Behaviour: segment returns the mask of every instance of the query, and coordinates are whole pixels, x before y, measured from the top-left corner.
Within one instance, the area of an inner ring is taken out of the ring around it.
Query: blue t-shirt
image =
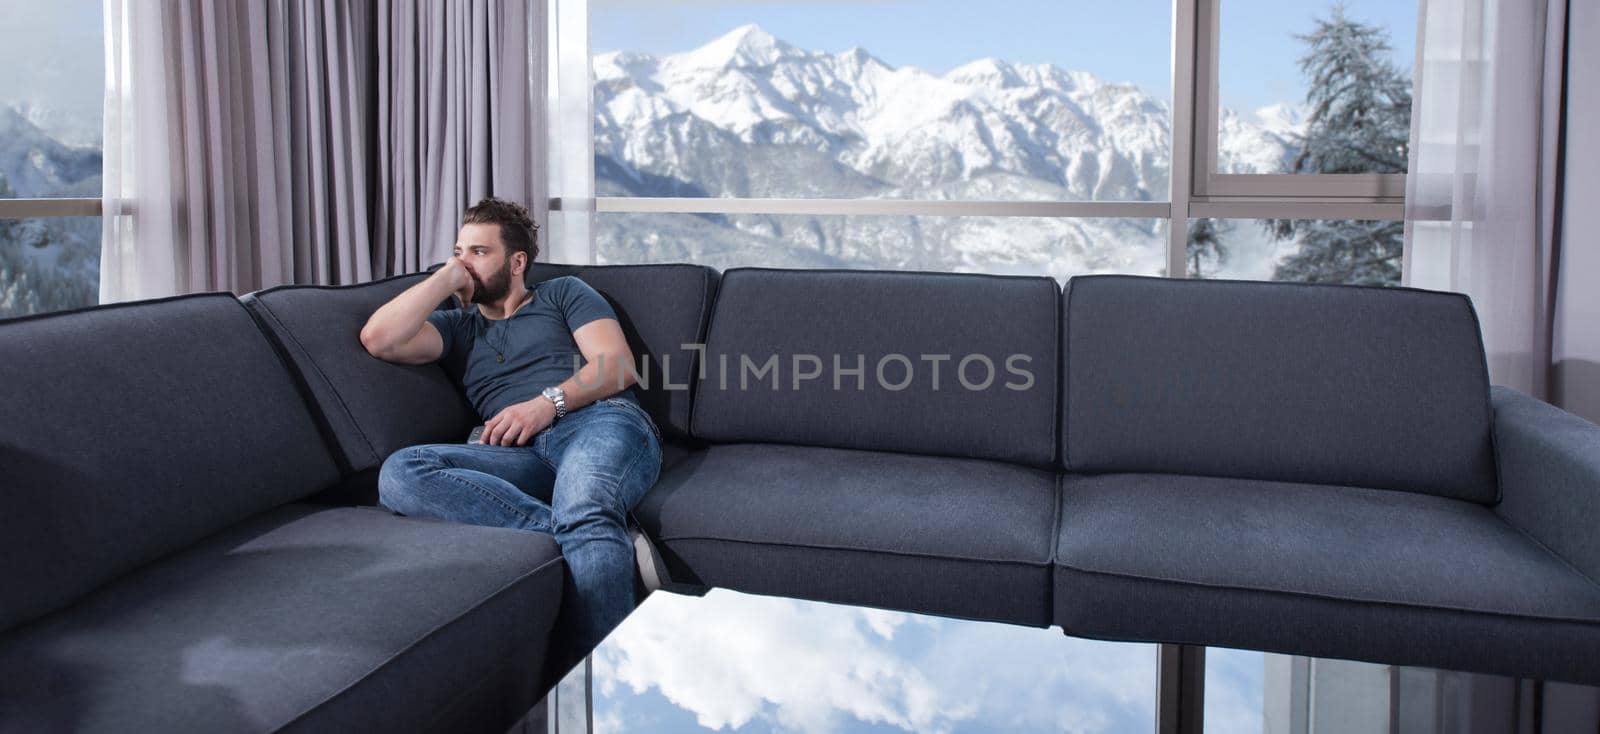
[[[597,319],[618,317],[607,301],[594,288],[575,276],[562,276],[533,285],[532,297],[507,319],[491,320],[481,315],[476,305],[432,312],[427,318],[441,334],[445,346],[439,362],[461,365],[460,378],[467,397],[485,422],[510,405],[537,398],[544,388],[561,384],[587,363],[573,338],[573,331]],[[631,387],[612,396],[638,402]]]

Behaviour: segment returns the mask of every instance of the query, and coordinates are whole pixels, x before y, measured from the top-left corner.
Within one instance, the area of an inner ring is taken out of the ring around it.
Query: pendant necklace
[[[507,337],[508,326],[501,327],[501,338],[500,343],[497,347],[492,340],[488,338],[488,326],[484,325],[482,332],[488,345],[496,352],[496,359],[497,363],[505,363],[504,354]]]
[[[505,348],[509,338],[509,326],[510,314],[503,320],[506,324],[501,327],[501,337],[499,346],[496,346],[492,340],[488,338],[488,318],[483,316],[480,310],[480,317],[486,322],[480,326],[480,336],[484,337],[490,348],[496,352],[496,363],[505,363]],[[526,300],[515,309],[519,311],[521,306],[526,304]]]

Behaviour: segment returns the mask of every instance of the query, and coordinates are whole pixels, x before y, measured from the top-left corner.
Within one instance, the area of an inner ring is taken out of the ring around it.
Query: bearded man
[[[570,578],[557,628],[570,632],[568,656],[586,654],[634,608],[634,549],[626,522],[628,514],[657,479],[661,462],[660,431],[633,394],[634,358],[613,309],[597,291],[576,277],[566,276],[527,286],[524,275],[538,253],[537,228],[521,205],[489,197],[466,210],[452,257],[434,273],[377,309],[361,332],[361,342],[372,356],[395,363],[424,364],[465,355],[462,388],[484,422],[480,437],[466,443],[419,445],[400,450],[384,461],[379,478],[380,502],[390,510],[407,515],[552,533],[561,547]],[[452,292],[460,298],[463,309],[434,311]]]

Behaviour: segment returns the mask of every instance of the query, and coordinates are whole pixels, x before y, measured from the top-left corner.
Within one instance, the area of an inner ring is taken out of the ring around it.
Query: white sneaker
[[[629,531],[635,553],[636,569],[646,594],[660,590],[665,583],[670,583],[670,578],[659,553],[646,534],[637,525],[629,524]]]

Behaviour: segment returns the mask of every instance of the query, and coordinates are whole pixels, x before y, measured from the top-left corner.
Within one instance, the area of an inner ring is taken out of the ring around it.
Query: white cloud
[[[760,716],[779,729],[813,734],[833,731],[845,717],[921,732],[943,732],[972,708],[940,697],[921,672],[894,654],[888,647],[894,628],[903,622],[891,613],[713,591],[703,599],[660,594],[616,630],[595,656],[595,680],[602,695],[613,695],[621,683],[637,694],[654,687],[672,703],[694,714],[699,725],[712,729],[737,728]]]
[[[593,722],[593,734],[618,734],[628,731],[623,718],[618,711],[602,711],[596,713]]]
[[[709,729],[735,729],[757,720],[777,730],[817,734],[841,730],[857,720],[913,732],[946,732],[958,729],[1025,731],[1148,731],[1154,717],[1156,659],[1153,646],[1096,642],[1065,637],[1057,630],[971,622],[714,590],[701,599],[659,593],[615,631],[595,656],[596,716],[620,699],[654,690]]]

